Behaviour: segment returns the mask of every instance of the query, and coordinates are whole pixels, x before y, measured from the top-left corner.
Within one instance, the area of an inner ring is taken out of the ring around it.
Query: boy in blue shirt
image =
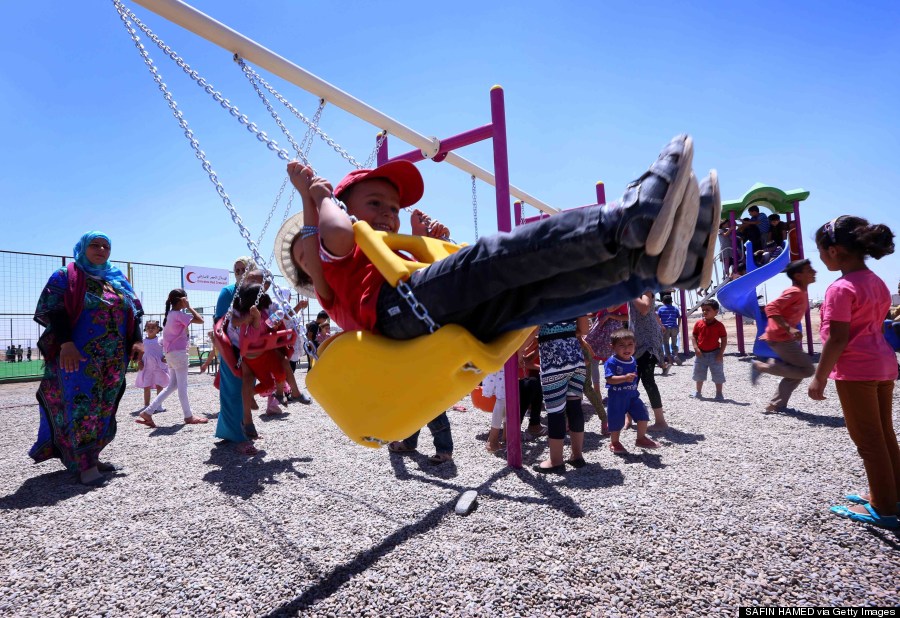
[[[626,415],[630,415],[637,425],[636,447],[654,449],[660,447],[658,443],[646,436],[649,419],[647,408],[640,398],[637,388],[638,378],[636,361],[633,356],[635,349],[635,337],[633,331],[626,329],[620,329],[611,333],[611,341],[614,353],[605,363],[605,373],[608,392],[607,414],[611,441],[608,449],[615,454],[627,454],[626,450],[619,440],[619,435],[625,424]]]
[[[677,352],[678,330],[681,314],[679,308],[673,305],[673,300],[671,294],[663,294],[662,299],[663,305],[658,308],[657,313],[664,329],[663,347],[664,349],[665,361],[669,364],[675,363],[680,366],[682,362]],[[669,367],[664,367],[664,375],[667,371]]]

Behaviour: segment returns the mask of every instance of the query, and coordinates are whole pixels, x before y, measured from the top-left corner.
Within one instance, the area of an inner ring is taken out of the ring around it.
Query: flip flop
[[[887,529],[900,529],[900,520],[896,515],[886,516],[879,515],[869,503],[863,505],[868,512],[868,514],[857,513],[844,506],[831,506],[830,511],[840,517],[844,517],[856,522],[868,524]]]
[[[137,417],[134,422],[138,424],[144,425],[151,428],[155,428],[157,427],[155,423],[152,419],[145,419],[141,417]]]
[[[237,452],[241,455],[247,456],[251,456],[255,455],[259,452],[251,442],[239,443],[235,448]]]

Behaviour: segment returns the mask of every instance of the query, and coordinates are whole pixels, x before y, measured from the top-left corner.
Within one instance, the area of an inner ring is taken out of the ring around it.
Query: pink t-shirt
[[[849,342],[829,375],[830,379],[850,381],[873,381],[894,380],[897,376],[897,367],[895,355],[883,336],[882,323],[890,305],[890,293],[884,282],[870,270],[865,269],[842,276],[828,287],[821,311],[820,337],[823,343],[828,340],[831,322],[850,322]]]
[[[166,317],[166,323],[163,329],[163,345],[165,352],[186,350],[188,345],[188,334],[187,327],[192,321],[192,316],[181,311],[171,310]]]

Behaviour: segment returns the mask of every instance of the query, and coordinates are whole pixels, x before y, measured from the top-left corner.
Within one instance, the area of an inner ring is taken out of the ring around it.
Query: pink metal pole
[[[436,162],[442,162],[449,152],[488,139],[492,137],[493,132],[492,125],[486,125],[439,141],[441,150],[431,159]],[[406,160],[414,163],[428,158],[419,150],[413,150],[396,156],[393,160]]]
[[[688,341],[688,330],[687,315],[686,308],[687,310],[686,294],[685,289],[680,289],[680,301],[682,309],[682,343],[681,341],[682,356],[686,358],[689,348]]]
[[[377,152],[377,166],[381,166],[388,161],[388,135],[385,135],[383,140],[380,145]],[[380,139],[381,133],[376,138],[376,144],[378,139]]]
[[[509,175],[504,96],[501,86],[494,86],[491,90],[491,115],[493,130],[494,173],[496,180],[496,195],[498,230],[502,232],[512,231],[512,222],[510,209]],[[516,354],[505,363],[504,380],[506,396],[507,459],[508,465],[514,468],[521,468],[522,464],[518,377],[518,360]]]
[[[733,269],[737,267],[738,259],[738,254],[737,250],[738,246],[736,228],[736,216],[734,210],[729,213],[729,224],[731,232],[732,252],[732,258],[734,265]],[[735,315],[736,329],[736,333],[738,344],[738,350],[740,355],[744,355],[745,351],[743,327],[743,323],[742,316],[736,312]],[[746,256],[745,258],[745,269],[746,267]]]
[[[603,205],[606,203],[605,188],[605,184],[601,181],[596,182],[596,190],[597,202],[599,205]]]
[[[794,201],[793,205],[797,245],[796,249],[800,259],[804,259],[804,254],[803,241],[799,208],[799,201]],[[808,306],[805,316],[806,336],[807,342],[808,354],[813,355],[813,342],[811,322],[811,313]],[[788,236],[790,239],[790,231]]]

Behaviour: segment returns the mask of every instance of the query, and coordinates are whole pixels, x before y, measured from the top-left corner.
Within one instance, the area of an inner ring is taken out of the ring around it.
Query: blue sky
[[[718,168],[724,199],[737,199],[755,182],[812,191],[801,211],[808,254],[814,228],[837,215],[851,213],[900,228],[896,214],[900,139],[900,6],[895,2],[698,3],[644,2],[325,2],[194,0],[192,5],[419,132],[443,138],[489,122],[489,88],[498,83],[505,88],[512,183],[556,207],[567,208],[593,202],[595,181],[604,180],[610,200],[645,168],[672,135],[684,131],[695,135],[695,170]],[[229,268],[234,256],[246,253],[237,231],[169,111],[109,1],[6,4],[0,30],[0,101],[6,137],[0,156],[1,211],[12,220],[0,249],[66,254],[83,231],[101,228],[112,237],[114,259]],[[151,54],[233,200],[255,236],[263,224],[283,179],[284,163],[261,146],[154,47]],[[227,52],[133,4],[128,4],[156,33],[281,144],[288,145]],[[422,162],[426,183],[425,210],[449,224],[457,241],[474,239],[470,178],[452,166]],[[334,107],[326,107],[321,127],[360,160],[369,155],[377,129]],[[319,139],[309,155],[320,172],[336,181],[350,168]],[[497,229],[492,188],[479,182],[479,232]],[[301,110],[312,115],[316,98],[271,76],[266,77]],[[900,276],[900,256],[870,262],[893,291]],[[459,153],[490,169],[490,150],[476,145]],[[812,256],[821,276],[811,295],[818,298],[834,277]],[[273,224],[263,244],[267,256],[277,226]],[[298,141],[304,129],[296,120],[290,127]],[[393,154],[411,149],[394,140]],[[768,290],[770,296],[784,286],[776,280]]]

